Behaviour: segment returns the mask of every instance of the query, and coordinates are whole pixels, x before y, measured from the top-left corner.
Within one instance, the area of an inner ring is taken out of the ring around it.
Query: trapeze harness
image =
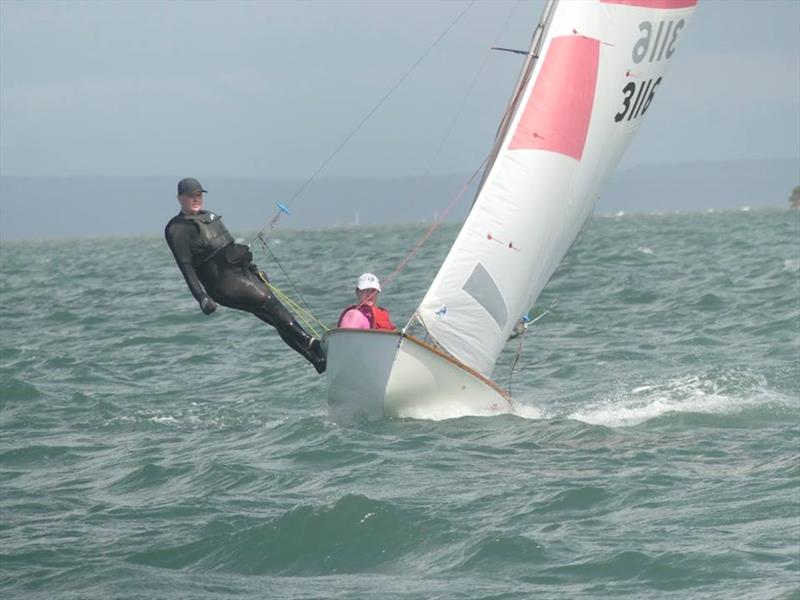
[[[212,258],[225,247],[236,242],[223,223],[220,217],[210,212],[204,211],[193,215],[184,215],[184,219],[195,224],[201,237],[192,248],[192,261],[197,267]]]

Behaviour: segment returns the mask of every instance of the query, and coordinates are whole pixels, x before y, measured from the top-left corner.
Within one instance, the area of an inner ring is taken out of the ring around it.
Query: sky
[[[489,50],[492,45],[526,49],[544,2],[535,1],[313,1],[309,2],[67,1],[49,2],[2,0],[0,4],[0,174],[7,176],[172,176],[265,178],[324,176],[395,176],[472,172],[487,153],[520,67],[521,56]],[[800,5],[796,0],[701,0],[670,67],[667,80],[620,168],[664,162],[709,161],[800,156]],[[408,72],[405,78],[358,131],[354,128]],[[409,70],[444,31],[445,35],[413,70]],[[341,151],[329,158],[349,135]]]

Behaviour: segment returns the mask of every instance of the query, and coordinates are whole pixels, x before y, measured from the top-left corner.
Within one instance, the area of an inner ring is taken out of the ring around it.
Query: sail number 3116
[[[663,78],[659,77],[654,81],[651,79],[637,83],[633,82],[629,82],[623,89],[623,109],[614,116],[614,122],[621,122],[626,116],[629,121],[645,113],[653,99],[656,88]]]

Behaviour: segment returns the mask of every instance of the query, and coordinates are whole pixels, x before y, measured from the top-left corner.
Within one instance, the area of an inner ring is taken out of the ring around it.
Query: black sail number
[[[623,89],[624,98],[623,99],[623,110],[616,114],[614,118],[615,122],[619,122],[623,120],[629,109],[631,100],[635,92],[636,88],[636,84],[633,82],[629,82]]]
[[[653,84],[649,94],[642,107],[640,115],[644,115],[649,107],[652,100],[654,96],[655,90],[661,81],[662,77],[658,77]]]
[[[622,102],[622,110],[614,116],[614,121],[618,123],[626,118],[629,121],[645,114],[653,99],[657,87],[660,83],[662,78],[658,77],[654,82],[653,79],[644,80],[637,83],[632,81],[627,83],[622,90],[623,95]]]

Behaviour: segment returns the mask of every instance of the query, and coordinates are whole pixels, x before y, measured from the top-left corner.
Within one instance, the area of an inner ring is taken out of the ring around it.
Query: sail
[[[591,212],[601,185],[620,159],[663,84],[664,75],[698,0],[556,0],[546,6],[541,39],[534,38],[531,52],[540,58],[527,62],[497,141],[496,155],[485,176],[470,213],[441,268],[416,311],[432,340],[460,361],[488,377],[515,323],[528,311],[563,258]]]

